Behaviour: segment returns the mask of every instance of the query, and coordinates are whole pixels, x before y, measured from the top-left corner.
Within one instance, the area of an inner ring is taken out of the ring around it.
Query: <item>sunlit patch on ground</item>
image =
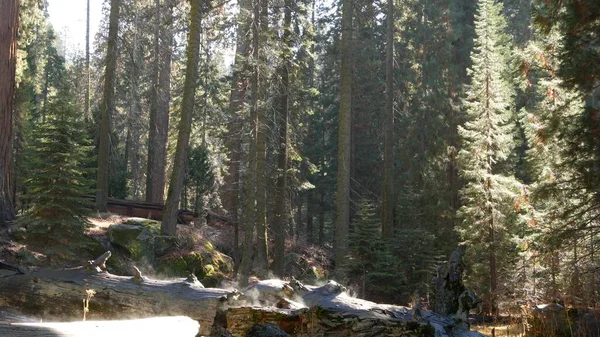
[[[503,337],[521,337],[525,336],[523,329],[523,325],[518,323],[514,324],[507,325],[503,323],[499,323],[496,325],[493,323],[489,323],[485,324],[472,325],[471,330],[475,330],[488,336]]]

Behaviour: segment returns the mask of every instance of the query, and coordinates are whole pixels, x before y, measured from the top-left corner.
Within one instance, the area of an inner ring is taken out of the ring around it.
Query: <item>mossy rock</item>
[[[132,225],[137,225],[142,226],[156,233],[160,233],[161,225],[162,224],[158,221],[142,218],[130,218],[126,220],[121,224]]]
[[[214,273],[201,279],[200,280],[200,281],[205,287],[210,288],[214,288],[219,286],[223,280],[227,279],[227,276],[221,273]]]
[[[145,258],[149,261],[154,261],[154,238],[160,234],[160,223],[154,221],[143,219],[143,221],[137,221],[134,219],[130,219],[123,223],[115,225],[111,225],[108,230],[109,239],[111,243],[125,249],[130,254],[133,259],[138,260]]]
[[[188,252],[178,255],[171,255],[163,257],[157,259],[156,264],[156,268],[157,272],[170,276],[179,277],[185,277],[190,273],[194,273],[199,280],[207,287],[215,287],[231,273],[233,264],[232,258],[219,252],[213,248],[211,244],[205,244],[202,250]]]

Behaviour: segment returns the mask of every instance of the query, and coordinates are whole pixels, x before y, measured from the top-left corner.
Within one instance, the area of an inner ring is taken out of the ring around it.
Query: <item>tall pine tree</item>
[[[497,3],[493,0],[479,0],[475,23],[476,38],[471,56],[473,64],[469,72],[472,83],[468,85],[464,102],[466,110],[466,123],[458,129],[464,145],[459,154],[460,173],[467,183],[461,190],[462,206],[459,211],[462,221],[458,229],[462,237],[471,247],[470,258],[473,271],[470,278],[482,285],[487,278],[488,289],[482,289],[487,296],[489,308],[493,313],[497,313],[497,300],[499,279],[505,275],[500,272],[505,265],[506,256],[513,212],[513,200],[520,185],[510,174],[504,165],[515,145],[513,140],[514,118],[511,87],[507,77],[507,61],[509,50],[509,40],[505,32],[506,22],[502,14],[502,3]]]

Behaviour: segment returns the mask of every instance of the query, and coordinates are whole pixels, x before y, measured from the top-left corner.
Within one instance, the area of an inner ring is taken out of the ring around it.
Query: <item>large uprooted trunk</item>
[[[218,331],[228,331],[226,335],[244,337],[253,326],[263,323],[273,323],[287,333],[297,336],[416,336],[449,336],[482,336],[478,333],[470,331],[454,319],[423,310],[418,306],[411,308],[375,303],[351,297],[345,291],[344,287],[333,281],[319,287],[306,286],[297,281],[266,280],[257,282],[245,291],[243,295],[234,290],[204,288],[196,279],[169,281],[151,280],[138,273],[132,277],[116,276],[105,271],[103,266],[110,252],[95,261],[90,261],[86,267],[56,270],[44,269],[21,273],[24,268],[13,268],[0,279],[0,306],[19,308],[23,313],[36,316],[45,320],[51,319],[76,320],[82,317],[82,303],[88,289],[96,291],[89,303],[88,319],[121,319],[135,317],[182,315],[188,316],[200,323],[200,334],[207,334]]]

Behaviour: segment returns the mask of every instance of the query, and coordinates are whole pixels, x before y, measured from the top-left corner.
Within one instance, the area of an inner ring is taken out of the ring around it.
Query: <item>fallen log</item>
[[[164,207],[163,203],[155,203],[113,198],[108,198],[107,203],[107,208],[109,212],[124,216],[133,217],[145,218],[159,221],[162,220],[162,215]],[[177,217],[178,223],[183,224],[188,224],[198,217],[197,213],[184,209],[179,209]],[[85,197],[91,200],[95,200],[95,196],[91,195],[86,195]]]
[[[335,337],[355,336],[360,337],[380,336],[449,337],[482,337],[476,332],[471,331],[461,323],[460,317],[444,316],[416,307],[412,308],[371,302],[349,296],[342,285],[332,281],[320,287],[306,286],[297,281],[267,280],[257,282],[240,296],[237,291],[212,288],[205,288],[194,278],[170,281],[150,280],[137,270],[134,277],[116,276],[102,270],[106,260],[111,255],[107,253],[95,260],[87,262],[87,267],[56,270],[46,269],[0,277],[0,306],[18,308],[22,313],[34,315],[49,320],[82,318],[84,300],[90,289],[96,292],[90,300],[88,317],[92,319],[118,319],[173,315],[185,315],[199,322],[201,334],[207,335],[214,331],[227,331],[227,336],[244,337],[256,324],[273,323],[291,335],[302,337],[325,335]]]
[[[188,316],[200,323],[200,330],[204,335],[209,333],[218,308],[226,301],[235,297],[237,292],[213,288],[204,288],[198,281],[183,279],[170,281],[149,279],[138,273],[133,277],[117,276],[100,269],[109,255],[105,254],[100,258],[88,263],[89,268],[81,267],[66,269],[41,269],[23,274],[6,275],[0,279],[0,306],[18,308],[22,313],[35,315],[46,320],[71,320],[75,317],[82,317],[83,303],[87,290],[95,291],[94,296],[90,299],[87,317],[91,319],[122,319],[132,317],[172,316],[183,315]]]
[[[188,317],[180,316],[172,317],[158,317],[143,319],[111,321],[91,321],[71,322],[49,323],[22,323],[0,324],[0,336],[27,337],[91,337],[124,336],[163,337],[165,336],[180,337],[195,337],[199,330],[199,323]]]
[[[275,324],[291,335],[300,337],[319,336],[343,337],[347,336],[366,337],[384,336],[445,337],[483,337],[483,335],[457,324],[453,318],[443,316],[427,310],[419,310],[418,315],[414,308],[376,303],[352,297],[347,294],[344,287],[333,281],[319,287],[306,286],[295,280],[288,282],[277,280],[265,280],[256,283],[246,291],[240,300],[246,300],[246,305],[230,306],[218,314],[222,317],[215,322],[236,337],[243,337],[255,324],[268,323]]]

